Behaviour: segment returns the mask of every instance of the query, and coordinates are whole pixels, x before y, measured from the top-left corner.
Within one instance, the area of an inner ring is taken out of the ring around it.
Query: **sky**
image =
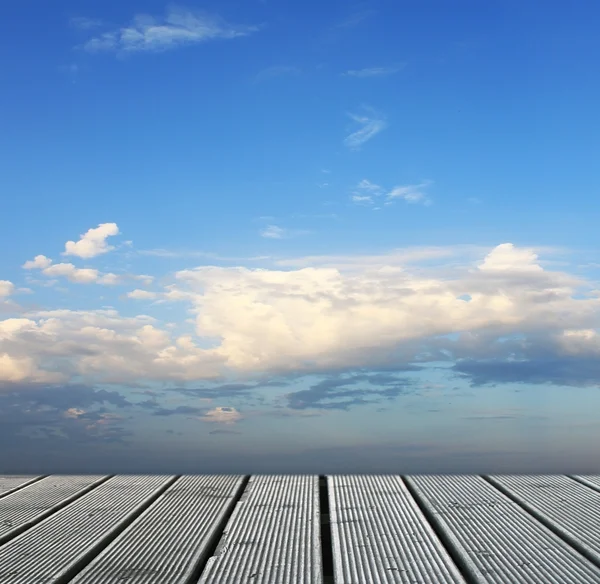
[[[497,0],[366,0],[362,2],[227,0],[187,3],[23,0],[5,5],[0,28],[1,111],[0,160],[0,473],[68,472],[277,473],[600,472],[598,410],[600,406],[600,175],[596,168],[600,152],[598,3],[594,0],[555,1]]]

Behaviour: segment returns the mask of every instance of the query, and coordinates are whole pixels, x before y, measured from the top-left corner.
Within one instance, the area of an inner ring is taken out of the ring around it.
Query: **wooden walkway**
[[[329,584],[409,583],[600,584],[600,476],[401,476],[397,475],[301,476],[156,476],[152,475],[80,476],[53,475],[44,477],[0,476],[0,584],[245,584]]]

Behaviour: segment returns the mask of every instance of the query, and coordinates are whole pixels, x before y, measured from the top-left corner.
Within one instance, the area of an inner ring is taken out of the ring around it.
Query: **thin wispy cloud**
[[[69,24],[74,28],[81,30],[89,30],[100,27],[104,24],[100,19],[91,18],[87,17],[74,17],[70,19]]]
[[[335,43],[343,36],[349,35],[355,32],[355,29],[361,25],[370,17],[375,14],[375,10],[363,10],[353,12],[341,18],[324,30],[320,38],[320,42],[327,44]]]
[[[396,200],[400,199],[410,203],[421,203],[425,205],[430,205],[431,201],[425,192],[426,188],[433,184],[433,181],[427,180],[414,185],[395,186],[389,191],[380,186],[369,181],[363,178],[355,187],[351,193],[350,198],[355,203],[365,205],[374,205],[379,199],[384,198],[384,205],[391,205]]]
[[[189,250],[170,250],[158,248],[157,249],[141,250],[136,250],[136,255],[168,259],[193,259],[195,258],[208,259],[216,261],[231,261],[235,262],[242,261],[259,261],[269,258],[266,256],[255,256],[251,257],[233,256],[223,256],[219,254],[210,252]]]
[[[254,83],[260,83],[271,79],[288,75],[296,75],[300,73],[300,71],[297,67],[291,66],[279,65],[281,66],[272,66],[264,69],[259,72],[254,78]]]
[[[371,111],[370,115],[361,115],[350,113],[348,115],[353,121],[360,125],[360,128],[347,136],[344,140],[344,144],[351,150],[359,150],[362,145],[371,139],[385,128],[387,124],[383,117]]]
[[[289,229],[283,228],[276,225],[269,225],[260,231],[261,237],[269,239],[282,239],[289,238],[301,235],[308,233],[308,231],[303,230],[299,230]]]
[[[415,185],[397,186],[392,189],[387,195],[388,203],[396,199],[402,199],[410,203],[422,203],[426,205],[431,204],[431,201],[423,190],[431,185],[434,181],[427,180]]]
[[[406,66],[402,63],[401,65],[385,67],[378,67],[366,68],[355,70],[349,70],[341,74],[344,76],[359,78],[378,77],[386,76],[391,75],[398,72]]]
[[[127,26],[105,32],[88,40],[83,46],[84,50],[91,52],[123,52],[127,53],[138,52],[164,51],[186,45],[196,44],[219,39],[231,39],[248,35],[258,30],[259,26],[229,24],[218,16],[177,7],[169,9],[165,17],[161,19],[145,14],[137,14],[131,23]]]
[[[362,10],[364,11],[359,11],[352,14],[343,19],[334,25],[333,29],[350,29],[354,28],[359,25],[371,16],[375,14],[375,10]]]

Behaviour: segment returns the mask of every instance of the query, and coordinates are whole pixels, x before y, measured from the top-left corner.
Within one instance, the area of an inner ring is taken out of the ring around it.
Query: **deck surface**
[[[371,583],[510,584],[600,584],[600,476],[537,475],[455,476],[345,475],[327,476],[256,475],[249,477],[229,475],[167,476],[149,475],[81,476],[0,476],[0,584],[50,583],[55,584],[260,584],[367,584]]]

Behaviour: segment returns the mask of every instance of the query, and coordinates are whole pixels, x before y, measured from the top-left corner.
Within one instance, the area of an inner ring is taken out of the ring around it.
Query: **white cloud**
[[[143,14],[136,15],[129,26],[106,32],[99,36],[92,38],[83,45],[84,49],[90,52],[110,51],[125,52],[160,51],[176,48],[183,45],[195,44],[218,39],[230,39],[248,35],[258,30],[258,26],[233,25],[225,22],[217,16],[181,8],[170,8],[164,19],[159,19]]]
[[[25,262],[22,267],[29,270],[32,269],[42,269],[46,268],[50,266],[53,261],[43,255],[36,255],[34,260],[30,260]]]
[[[42,270],[43,274],[49,277],[66,277],[69,281],[77,283],[92,283],[97,281],[99,277],[99,271],[95,269],[83,268],[76,268],[72,263],[61,263],[57,264],[54,264]]]
[[[15,290],[15,287],[13,283],[7,280],[0,280],[0,298],[1,298],[7,297],[13,294]]]
[[[374,366],[390,359],[391,351],[406,346],[416,346],[432,336],[464,331],[546,328],[549,334],[566,326],[576,329],[590,318],[599,325],[600,299],[573,299],[575,280],[558,272],[547,272],[534,263],[526,274],[519,273],[524,250],[505,245],[494,249],[486,257],[482,265],[497,264],[500,258],[505,269],[501,272],[475,268],[462,272],[456,278],[423,276],[390,266],[356,268],[349,275],[332,268],[308,268],[292,271],[250,270],[243,268],[201,268],[178,273],[179,279],[193,293],[196,289],[197,335],[222,338],[219,350],[231,367],[247,370],[292,370],[317,368],[359,366]],[[460,299],[465,293],[471,297],[470,303]]]
[[[71,255],[83,258],[92,258],[110,251],[115,248],[108,245],[106,241],[107,237],[118,235],[119,231],[118,227],[116,223],[105,223],[97,225],[98,227],[89,229],[86,233],[81,235],[79,242],[69,241],[65,244],[65,252],[61,255]]]
[[[543,272],[543,268],[537,263],[538,259],[538,255],[531,249],[521,249],[515,248],[511,243],[506,243],[498,246],[490,253],[478,267],[478,269],[484,272],[496,272],[500,273],[508,271],[531,272]]]
[[[404,66],[404,64],[401,65],[385,67],[379,67],[365,68],[357,70],[349,70],[342,75],[346,76],[355,77],[359,78],[376,77],[391,75],[401,70]]]
[[[373,113],[373,115],[363,115],[349,114],[349,117],[354,121],[361,125],[361,128],[347,136],[344,140],[344,144],[349,148],[353,150],[357,150],[366,142],[372,138],[386,127],[386,123],[384,119]]]
[[[122,283],[122,276],[112,273],[107,273],[98,277],[97,282],[99,284],[112,286],[117,285]]]
[[[540,251],[504,243],[492,249],[419,248],[399,250],[388,255],[288,259],[288,269],[251,269],[243,267],[205,266],[176,273],[175,282],[166,287],[162,302],[186,302],[195,318],[195,337],[190,334],[177,337],[167,325],[163,326],[149,316],[125,317],[113,310],[81,311],[59,310],[22,312],[22,318],[0,319],[0,381],[66,381],[76,378],[87,382],[134,383],[145,380],[172,381],[216,379],[231,373],[248,375],[293,372],[309,373],[341,368],[372,367],[404,364],[427,352],[436,352],[440,336],[461,333],[460,347],[465,355],[478,356],[500,350],[496,339],[517,333],[530,336],[522,350],[552,349],[554,355],[599,355],[600,297],[580,292],[599,287],[565,273],[544,268],[538,256]],[[462,256],[460,266],[450,260],[457,254]],[[129,294],[143,296],[149,292],[140,290]],[[436,259],[437,266],[421,264]],[[71,267],[59,270],[72,274]]]
[[[133,299],[152,299],[156,298],[157,294],[153,292],[148,291],[139,289],[135,289],[127,294],[127,297]]]
[[[51,259],[43,255],[37,255],[34,259],[24,263],[22,267],[27,270],[38,269],[46,276],[51,278],[58,277],[65,277],[74,283],[96,283],[102,285],[112,286],[122,284],[128,279],[141,281],[143,285],[150,285],[154,280],[153,276],[144,275],[122,274],[107,273],[103,274],[98,269],[78,268],[71,263],[65,263],[53,264]],[[103,253],[109,249],[96,233],[89,237],[90,232],[98,230],[89,230],[75,246],[78,253],[91,254]],[[41,283],[34,280],[29,280],[33,283]],[[74,243],[68,242],[67,247]],[[56,284],[56,279],[51,282]]]
[[[76,376],[81,376],[90,382],[101,381],[108,383],[132,383],[149,379],[179,381],[218,378],[221,373],[222,358],[213,351],[198,348],[189,335],[173,339],[168,333],[156,327],[154,319],[143,315],[132,318],[121,317],[115,310],[80,311],[57,310],[29,312],[24,318],[0,320],[0,381],[66,382]]]

